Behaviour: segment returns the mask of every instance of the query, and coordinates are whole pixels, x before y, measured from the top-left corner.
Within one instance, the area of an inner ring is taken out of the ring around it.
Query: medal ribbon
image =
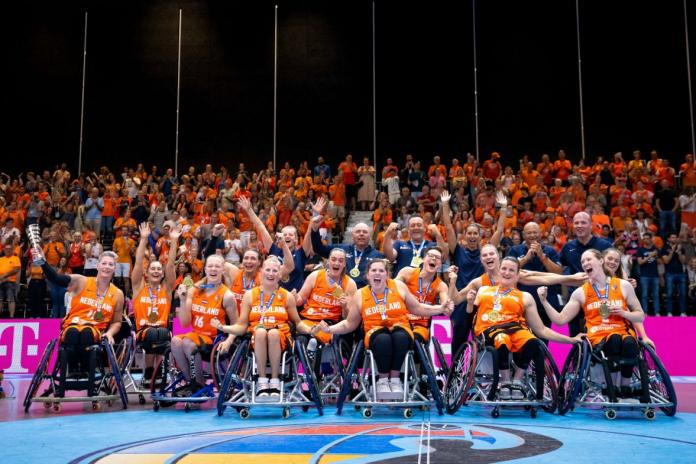
[[[160,288],[159,285],[153,297],[153,295],[151,286],[148,285],[147,287],[150,300],[150,312],[147,314],[153,313],[158,314],[158,310],[157,305],[158,303],[157,296],[159,293]]]
[[[250,290],[254,287],[253,286],[255,280],[252,276],[247,286],[247,281],[242,273],[242,277],[243,289],[246,290]]]
[[[385,287],[383,298],[381,300],[377,298],[376,294],[371,289],[371,293],[376,305],[380,312],[382,319],[386,319],[387,302],[387,298],[389,290],[389,288]]]
[[[412,240],[410,240],[410,243],[412,247],[413,251],[413,256],[416,257],[420,257],[422,251],[425,245],[426,241],[424,240],[421,242],[420,247],[416,248],[416,246]]]
[[[592,287],[597,297],[600,301],[605,303],[608,301],[609,283],[607,280],[605,287],[604,297],[602,297],[601,293],[597,287],[594,283],[592,283]]]
[[[496,289],[494,296],[494,304],[499,304],[503,297],[510,293],[512,290],[512,288],[508,288],[508,289],[501,293],[500,292],[500,287],[499,285]]]
[[[428,284],[425,290],[425,292],[423,292],[423,278],[419,276],[419,289],[418,291],[419,295],[419,299],[421,303],[424,303],[427,296],[430,290],[433,281],[431,280]]]
[[[262,325],[264,321],[264,317],[265,313],[270,307],[275,297],[276,293],[277,292],[273,292],[270,297],[267,303],[264,303],[264,293],[262,289],[260,291],[260,305],[261,315],[260,319],[259,324]]]
[[[354,269],[358,269],[359,264],[361,260],[361,258],[364,252],[364,249],[362,252],[358,253],[358,251],[356,247],[354,245],[354,258],[355,264],[353,268]]]
[[[107,285],[107,287],[102,294],[99,293],[98,284],[97,285],[95,281],[96,293],[96,313],[102,314],[102,308],[104,299],[109,288]]]

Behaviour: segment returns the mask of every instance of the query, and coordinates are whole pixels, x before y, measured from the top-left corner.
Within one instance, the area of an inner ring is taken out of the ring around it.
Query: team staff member
[[[310,237],[309,228],[305,236],[301,247],[298,247],[298,230],[293,226],[286,226],[281,230],[282,239],[292,253],[292,259],[294,264],[294,268],[288,276],[282,276],[280,282],[281,287],[289,291],[295,290],[299,290],[302,286],[304,279],[304,271],[305,265],[308,260],[313,254],[312,242]],[[285,260],[282,248],[275,244],[267,228],[254,211],[249,200],[245,196],[240,196],[238,202],[239,205],[249,217],[256,230],[257,234],[266,249],[270,254],[278,257],[281,262]]]
[[[3,247],[4,254],[0,259],[0,313],[2,310],[2,303],[7,300],[10,319],[14,317],[16,307],[17,281],[21,269],[21,263],[19,258],[15,253],[15,248],[12,240],[8,240]]]
[[[322,321],[327,321],[332,324],[338,323],[341,319],[347,316],[348,310],[348,303],[355,293],[357,289],[355,282],[346,275],[346,252],[339,248],[334,248],[330,252],[326,268],[314,271],[306,278],[302,288],[296,295],[296,302],[298,306],[304,305],[300,313],[304,326],[310,329]],[[330,343],[332,338],[329,334],[322,332],[317,332],[314,337],[320,342],[324,344]]]
[[[544,352],[541,347],[541,342],[534,334],[547,339],[565,343],[581,342],[581,337],[571,338],[560,334],[546,327],[540,319],[534,300],[529,293],[520,291],[516,287],[519,277],[520,266],[516,258],[505,257],[500,264],[500,282],[494,286],[483,286],[476,293],[473,289],[468,293],[466,311],[471,314],[477,304],[478,308],[474,328],[476,337],[484,336],[487,344],[493,345],[497,351],[500,377],[500,384],[498,398],[502,400],[510,399],[521,400],[525,397],[522,385],[522,379],[530,361],[534,360],[537,381],[536,390],[538,399],[543,399],[545,371]],[[509,353],[512,353],[517,368],[510,384]]]
[[[114,338],[119,332],[123,315],[124,294],[111,281],[115,271],[117,255],[110,251],[102,253],[97,260],[96,277],[87,277],[76,274],[58,274],[55,269],[44,261],[42,251],[34,248],[33,255],[41,267],[47,280],[55,285],[66,287],[73,294],[69,311],[62,323],[60,342],[71,349],[74,356],[73,360],[78,362],[84,371],[89,371],[90,376],[94,375],[93,369],[89,369],[89,347],[99,343],[103,337],[113,344]],[[67,363],[61,365],[61,378],[65,378],[67,371]],[[93,382],[89,382],[88,396],[92,396]]]
[[[410,267],[403,267],[395,279],[406,284],[411,294],[415,296],[421,304],[435,305],[436,300],[443,301],[447,301],[448,295],[448,286],[436,275],[442,264],[442,250],[438,247],[431,247],[425,250],[422,268]],[[419,337],[422,342],[428,344],[430,337],[430,317],[418,316],[408,312],[408,317],[412,325],[414,336]]]
[[[352,245],[341,244],[328,247],[321,242],[321,237],[318,231],[319,227],[323,218],[320,216],[315,216],[311,222],[311,237],[313,249],[323,258],[328,258],[331,249],[336,248],[343,249],[346,253],[346,269],[348,274],[354,281],[358,289],[365,287],[367,285],[366,272],[368,263],[374,260],[384,259],[384,255],[375,249],[369,244],[371,231],[367,224],[363,223],[358,223],[354,225],[351,233],[352,237]]]
[[[638,299],[631,284],[627,281],[614,277],[609,277],[604,270],[604,258],[599,250],[587,250],[582,254],[581,261],[583,268],[588,275],[590,281],[574,291],[565,307],[559,314],[545,301],[546,291],[545,287],[539,288],[539,295],[547,313],[554,324],[561,326],[569,323],[580,313],[584,313],[588,340],[593,347],[603,342],[602,351],[612,363],[613,381],[615,386],[620,388],[621,395],[625,397],[633,396],[630,387],[633,368],[638,355],[638,344],[629,323],[642,322],[645,316]]]
[[[424,251],[431,247],[437,246],[442,249],[446,249],[446,244],[437,226],[432,224],[428,227],[428,231],[436,238],[436,242],[425,240],[424,235],[426,230],[424,226],[423,218],[416,215],[409,218],[408,225],[409,241],[394,240],[397,233],[398,224],[394,222],[389,225],[384,235],[384,243],[382,249],[385,257],[391,261],[396,261],[394,268],[394,274],[397,275],[405,267],[419,268],[424,259]]]
[[[477,224],[470,224],[465,231],[465,246],[459,244],[451,222],[449,202],[451,197],[450,193],[446,190],[441,193],[442,216],[447,233],[447,241],[450,253],[454,256],[453,263],[459,270],[457,275],[456,288],[461,289],[467,286],[470,282],[484,273],[484,269],[481,263],[481,240],[480,229]],[[458,305],[451,316],[453,328],[453,336],[451,344],[452,354],[456,352],[467,340],[472,326],[472,318],[463,305]],[[495,247],[499,246],[504,230],[505,214],[499,214],[498,223],[489,243]],[[497,192],[496,201],[501,207],[501,211],[504,211],[507,205],[507,197],[501,192]]]
[[[584,211],[576,213],[573,217],[573,227],[575,239],[568,241],[563,247],[560,254],[561,262],[567,269],[568,273],[572,274],[580,272],[584,272],[581,263],[581,257],[586,250],[595,249],[601,252],[612,246],[611,242],[603,238],[597,237],[592,234],[592,223],[590,215]],[[571,336],[577,335],[582,329],[582,314],[578,313],[577,317],[569,322],[569,331]]]
[[[444,300],[440,306],[423,305],[411,294],[406,284],[400,281],[389,279],[385,260],[373,260],[367,266],[367,278],[370,286],[361,288],[355,295],[351,303],[351,308],[346,319],[335,325],[330,326],[324,321],[312,328],[312,334],[322,331],[331,334],[344,334],[354,331],[362,322],[365,335],[363,342],[374,354],[379,378],[376,385],[376,392],[381,399],[398,398],[403,395],[403,385],[399,377],[401,367],[413,340],[413,334],[408,316],[409,313],[426,317],[450,312]]]
[[[224,258],[220,255],[211,255],[206,259],[205,266],[206,283],[188,288],[184,285],[180,285],[178,292],[180,300],[184,303],[177,313],[182,327],[192,326],[190,332],[173,337],[171,344],[171,350],[178,366],[189,384],[177,394],[184,396],[189,396],[205,385],[200,354],[194,357],[196,379],[191,379],[190,365],[189,360],[193,353],[213,344],[217,331],[213,321],[222,321],[227,317],[233,324],[237,319],[237,310],[234,297],[228,288],[223,284]],[[228,337],[221,345],[220,350],[228,351],[233,341],[233,337]]]
[[[524,226],[522,234],[524,241],[519,245],[514,246],[509,249],[507,256],[519,259],[521,269],[525,270],[558,274],[563,274],[563,268],[560,263],[560,258],[556,250],[552,247],[540,243],[541,235],[541,230],[538,224],[534,222],[529,222]],[[548,300],[557,310],[561,309],[562,305],[559,299],[561,289],[559,285],[550,285]],[[536,291],[539,285],[527,285],[520,281],[519,288],[521,291],[530,293],[534,299],[538,308],[541,304]],[[550,321],[544,312],[540,312],[540,316],[545,326],[550,327]]]
[[[293,294],[279,286],[281,262],[273,255],[265,260],[262,269],[261,285],[245,293],[242,302],[242,306],[237,324],[229,326],[224,326],[218,321],[214,322],[215,327],[232,335],[241,336],[247,331],[253,334],[252,343],[257,364],[260,375],[257,382],[257,391],[256,396],[259,401],[279,401],[280,395],[280,364],[283,351],[291,344],[290,321],[302,332],[305,331],[298,313]],[[271,373],[270,381],[265,375],[266,361],[270,361]]]
[[[152,260],[144,271],[145,252],[149,244],[150,227],[146,221],[139,225],[140,239],[136,254],[135,266],[132,273],[134,318],[136,329],[136,340],[141,343],[146,354],[145,359],[145,371],[143,377],[143,386],[147,388],[153,373],[153,367],[156,360],[156,355],[152,354],[153,346],[165,343],[171,339],[171,334],[168,328],[172,294],[176,279],[175,263],[176,259],[177,242],[180,235],[180,229],[173,229],[168,236],[171,241],[168,252],[169,256],[163,269],[162,263],[157,260]]]

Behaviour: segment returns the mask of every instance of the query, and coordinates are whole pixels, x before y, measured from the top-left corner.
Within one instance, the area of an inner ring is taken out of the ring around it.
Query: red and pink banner
[[[60,329],[60,319],[14,319],[12,320],[0,320],[0,369],[9,374],[29,374],[34,372],[44,350],[51,339],[58,337]],[[659,318],[649,317],[645,323],[647,333],[657,346],[657,352],[670,374],[676,376],[696,376],[696,362],[693,357],[696,352],[696,318],[687,318],[665,317]],[[441,342],[445,355],[449,360],[452,331],[450,320],[444,317],[435,317],[433,323],[432,332]],[[550,349],[561,369],[570,346],[551,342]],[[185,332],[175,319],[174,333]],[[560,332],[567,333],[565,326]]]

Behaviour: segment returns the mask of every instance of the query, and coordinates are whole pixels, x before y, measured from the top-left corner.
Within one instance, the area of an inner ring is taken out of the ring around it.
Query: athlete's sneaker
[[[256,385],[256,401],[261,402],[267,402],[269,398],[270,391],[269,390],[269,384],[266,378],[262,380],[260,378]]]
[[[510,389],[511,394],[510,395],[511,399],[516,401],[520,401],[525,399],[524,390],[524,385],[519,380],[514,380]]]
[[[403,397],[404,389],[401,381],[398,377],[396,378],[391,378],[389,382],[389,386],[394,399],[399,399]]]
[[[269,401],[272,402],[278,402],[280,399],[280,384],[279,379],[275,378],[270,380],[269,387]]]
[[[389,399],[391,395],[392,391],[389,383],[389,379],[385,378],[379,378],[376,383],[376,396],[378,400]]]
[[[500,385],[498,392],[498,399],[501,400],[510,400],[511,396],[511,392],[510,385],[509,383],[504,383]]]

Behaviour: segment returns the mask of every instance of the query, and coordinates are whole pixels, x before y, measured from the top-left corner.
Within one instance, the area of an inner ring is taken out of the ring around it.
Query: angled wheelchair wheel
[[[589,344],[585,341],[579,344],[574,344],[565,361],[563,370],[560,377],[558,392],[558,410],[559,414],[564,415],[570,410],[574,409],[575,401],[581,390],[589,360]]]
[[[244,338],[237,346],[230,360],[218,393],[217,404],[217,410],[218,416],[222,416],[226,408],[225,402],[229,400],[234,391],[234,381],[233,377],[236,375],[240,375],[248,352],[249,341],[248,338]]]
[[[342,414],[343,404],[351,391],[353,383],[352,377],[356,370],[363,353],[364,345],[362,342],[357,342],[349,360],[348,366],[345,371],[341,388],[336,404],[337,414],[338,415]]]
[[[438,339],[434,337],[431,337],[431,342],[433,344],[435,355],[437,359],[440,366],[437,373],[442,373],[444,376],[450,370],[448,365],[440,343]]]
[[[444,404],[444,400],[436,379],[436,375],[430,357],[426,351],[427,348],[417,339],[415,343],[421,366],[428,379],[428,384],[439,415],[443,415]]]
[[[28,390],[27,390],[23,404],[25,412],[26,414],[28,412],[31,405],[31,400],[36,394],[45,376],[48,375],[48,366],[53,352],[58,342],[58,339],[52,339],[45,349],[35,372],[30,383]]]
[[[103,339],[102,344],[107,356],[107,358],[113,379],[124,409],[127,409],[128,405],[128,397],[123,380],[122,372],[112,345],[105,339]]]
[[[217,341],[213,346],[210,357],[209,364],[215,388],[219,391],[224,378],[229,366],[231,359],[234,354],[233,352],[237,346],[236,342],[231,346],[229,351],[225,353],[221,353],[219,349],[221,341]]]
[[[640,344],[644,357],[651,401],[660,402],[671,403],[671,406],[659,407],[667,416],[675,416],[677,409],[677,398],[675,390],[670,377],[653,348],[641,341]]]
[[[175,381],[175,373],[172,367],[170,357],[170,351],[166,351],[160,359],[156,363],[153,370],[153,376],[150,388],[151,394],[158,393],[163,396],[166,395],[167,387]],[[173,406],[176,402],[170,401],[158,400],[153,405],[156,411],[160,407],[168,407]]]
[[[460,348],[452,359],[451,365],[447,376],[447,380],[445,388],[445,407],[448,414],[455,414],[462,405],[466,404],[468,391],[473,384],[478,352],[475,342],[470,341],[460,347]]]
[[[558,379],[557,375],[558,369],[551,354],[545,344],[541,342],[540,347],[544,353],[544,370],[543,393],[543,399],[550,401],[550,405],[542,405],[541,407],[545,412],[554,413],[558,405]],[[536,390],[536,371],[534,367],[534,361],[532,360],[529,367],[533,384]]]
[[[309,390],[310,395],[317,408],[319,415],[323,415],[323,404],[320,392],[319,391],[318,382],[315,373],[310,364],[305,345],[301,343],[295,343],[294,346],[295,351],[303,368],[305,380]],[[297,372],[296,375],[300,375]]]

